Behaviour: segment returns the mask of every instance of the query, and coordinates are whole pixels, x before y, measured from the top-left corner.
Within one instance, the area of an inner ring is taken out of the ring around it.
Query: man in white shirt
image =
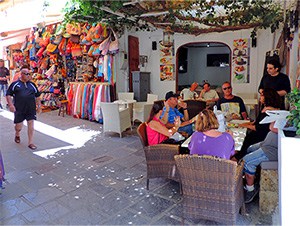
[[[190,88],[185,88],[180,92],[180,96],[182,100],[194,99],[198,97],[198,95],[195,91],[195,90],[198,86],[198,84],[199,83],[195,82],[193,83],[192,83]]]
[[[214,105],[219,99],[219,97],[216,91],[211,89],[209,83],[204,83],[202,91],[201,91],[199,96],[199,100],[205,101],[207,105],[208,106],[210,107]]]

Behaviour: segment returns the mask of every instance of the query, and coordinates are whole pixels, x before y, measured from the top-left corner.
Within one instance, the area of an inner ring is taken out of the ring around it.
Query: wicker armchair
[[[179,154],[179,145],[171,144],[159,144],[151,146],[148,146],[147,136],[146,131],[146,122],[140,124],[137,130],[137,132],[142,143],[145,154],[147,166],[147,190],[149,190],[149,179],[154,178],[165,178],[174,180],[179,182],[179,176],[178,171],[175,164],[174,156]]]
[[[180,175],[183,195],[183,207],[185,215],[191,218],[198,218],[215,221],[224,224],[235,224],[240,208],[243,215],[245,211],[243,185],[242,180],[243,162],[237,163],[233,161],[218,158],[210,156],[186,155],[177,155],[175,158],[176,165]]]

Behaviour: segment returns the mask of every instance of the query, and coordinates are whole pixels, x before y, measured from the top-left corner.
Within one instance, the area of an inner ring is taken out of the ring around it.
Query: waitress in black
[[[262,94],[263,90],[266,88],[271,88],[275,90],[281,97],[281,109],[284,110],[285,108],[284,99],[285,95],[291,91],[291,87],[289,78],[287,75],[280,72],[281,68],[280,62],[278,60],[274,59],[270,59],[267,64],[267,70],[268,74],[265,74],[261,80],[259,87],[259,93]]]

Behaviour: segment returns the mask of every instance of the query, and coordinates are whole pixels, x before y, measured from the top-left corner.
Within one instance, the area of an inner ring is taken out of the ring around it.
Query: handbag
[[[106,55],[108,52],[109,47],[110,43],[110,36],[108,36],[104,41],[100,43],[99,48],[100,52],[101,50],[101,55]]]
[[[58,46],[52,43],[50,43],[46,46],[48,47],[46,48],[49,53],[54,53],[58,52],[57,48]]]
[[[113,38],[111,35],[111,41],[109,45],[108,52],[108,53],[113,54],[115,54],[119,52],[119,43],[116,35],[114,31],[112,30],[111,29],[113,36]],[[113,39],[115,40],[112,40]]]
[[[72,35],[80,35],[81,33],[81,28],[79,23],[69,23],[66,25],[66,29],[67,33],[68,33]]]
[[[71,48],[71,53],[73,57],[75,57],[82,56],[82,52],[80,44],[78,44],[74,43]]]
[[[78,35],[74,35],[72,33],[69,40],[74,43],[80,43],[80,36]]]

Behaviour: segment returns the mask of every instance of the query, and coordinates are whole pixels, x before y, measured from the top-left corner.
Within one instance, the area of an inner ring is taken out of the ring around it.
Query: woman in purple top
[[[233,138],[230,134],[226,132],[222,133],[217,130],[219,126],[218,121],[214,113],[211,110],[205,109],[197,116],[196,127],[196,132],[193,133],[191,140],[188,146],[190,151],[190,154],[194,154],[215,156],[229,160],[231,156],[235,153],[234,142]]]

